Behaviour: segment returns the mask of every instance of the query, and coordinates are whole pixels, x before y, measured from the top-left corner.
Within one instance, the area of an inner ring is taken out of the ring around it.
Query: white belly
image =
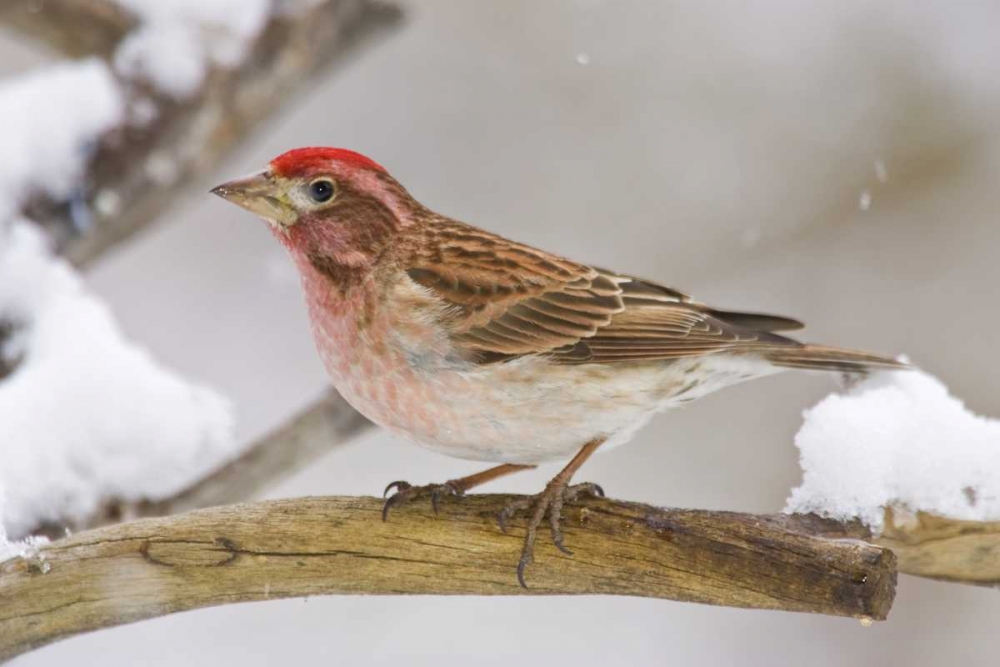
[[[482,461],[530,464],[570,458],[586,443],[597,438],[607,438],[606,448],[628,441],[655,413],[693,400],[730,385],[779,370],[755,358],[716,355],[693,360],[634,364],[552,365],[539,358],[527,358],[505,363],[478,366],[470,364],[452,368],[412,369],[381,374],[374,383],[366,373],[365,382],[336,382],[346,399],[373,421],[428,448],[450,456]]]

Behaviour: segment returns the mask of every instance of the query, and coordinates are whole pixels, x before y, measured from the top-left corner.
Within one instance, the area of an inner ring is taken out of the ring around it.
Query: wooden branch
[[[885,620],[894,597],[897,562],[891,551],[855,540],[830,539],[804,534],[789,517],[656,508],[608,500],[590,500],[565,510],[566,539],[576,555],[562,556],[548,540],[539,540],[526,591],[518,585],[514,572],[524,532],[516,522],[508,535],[497,529],[495,517],[511,496],[481,495],[445,503],[437,517],[424,502],[403,506],[385,523],[380,520],[380,498],[306,498],[227,506],[159,519],[146,519],[81,533],[40,548],[34,555],[0,563],[0,660],[78,633],[185,610],[235,602],[326,594],[412,594],[489,595],[608,594],[650,597],[750,608],[798,611]]]
[[[1000,585],[1000,522],[979,522],[950,519],[921,512],[913,513],[889,509],[886,513],[885,530],[875,541],[893,550],[899,558],[901,571],[924,577],[955,582],[994,586]]]
[[[35,197],[25,208],[25,215],[46,228],[58,249],[76,264],[84,265],[154,220],[183,188],[216,165],[256,127],[332,65],[344,62],[361,44],[399,24],[401,15],[397,8],[367,0],[327,0],[298,13],[277,13],[270,21],[239,68],[212,70],[200,92],[192,99],[179,102],[158,93],[140,81],[124,82],[128,95],[129,116],[153,116],[153,120],[144,124],[130,121],[101,138],[89,162],[88,177],[71,202]],[[113,3],[89,0],[73,11],[63,9],[33,13],[13,10],[0,13],[0,18],[32,32],[49,31],[57,40],[76,36],[77,12],[104,14]],[[76,7],[76,0],[66,0],[55,7]],[[36,31],[27,27],[38,23]]]
[[[1000,586],[1000,522],[978,522],[953,519],[922,512],[912,513],[900,508],[886,508],[882,535],[873,536],[870,530],[858,521],[840,522],[811,515],[786,515],[778,520],[791,530],[824,537],[862,540],[891,549],[897,555],[899,571],[911,575],[966,584]]]

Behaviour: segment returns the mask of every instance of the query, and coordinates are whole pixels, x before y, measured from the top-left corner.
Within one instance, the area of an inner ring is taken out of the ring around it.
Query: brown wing
[[[581,264],[451,221],[438,224],[421,251],[412,259],[407,274],[416,283],[432,292],[446,304],[446,324],[452,344],[469,357],[486,363],[531,354],[546,354],[561,363],[607,363],[697,356],[725,350],[747,350],[754,347],[798,345],[795,341],[772,334],[770,330],[801,327],[795,320],[740,313],[733,315],[744,320],[737,325],[715,316],[714,312],[678,291],[640,279]]]

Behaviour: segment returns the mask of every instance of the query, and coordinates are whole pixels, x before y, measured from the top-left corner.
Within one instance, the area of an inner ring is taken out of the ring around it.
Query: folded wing
[[[526,355],[546,354],[557,363],[612,363],[671,359],[730,351],[798,347],[802,344],[771,332],[802,327],[797,321],[773,316],[715,311],[670,288],[640,279],[577,263],[459,223],[440,224],[423,252],[415,253],[407,272],[410,279],[439,298],[445,304],[445,323],[453,346],[467,357],[485,364]]]

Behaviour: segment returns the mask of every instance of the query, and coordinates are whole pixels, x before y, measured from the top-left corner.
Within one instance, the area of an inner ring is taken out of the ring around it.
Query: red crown
[[[271,161],[271,168],[281,176],[289,177],[303,175],[321,169],[326,166],[332,161],[344,163],[363,168],[373,169],[387,174],[386,169],[371,159],[359,153],[345,149],[325,147],[307,147],[290,150]]]

